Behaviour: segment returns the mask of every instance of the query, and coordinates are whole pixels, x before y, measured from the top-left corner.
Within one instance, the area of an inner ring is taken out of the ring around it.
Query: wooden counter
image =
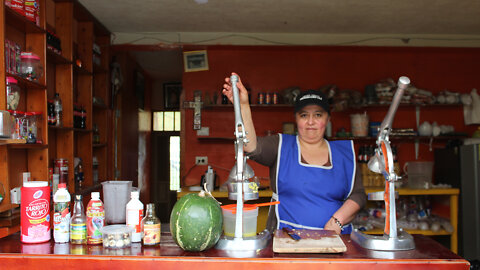
[[[349,235],[341,236],[347,247],[347,252],[338,254],[279,254],[273,252],[271,244],[265,249],[242,254],[243,258],[233,256],[227,252],[213,248],[203,252],[186,252],[182,250],[174,243],[170,233],[162,233],[161,245],[156,247],[145,247],[140,244],[134,244],[130,248],[118,249],[106,249],[101,246],[83,245],[57,244],[52,241],[40,244],[22,244],[18,233],[0,239],[0,264],[2,269],[116,269],[139,269],[143,270],[154,269],[171,270],[194,269],[217,269],[222,268],[231,270],[240,269],[286,269],[290,270],[295,269],[307,270],[312,269],[353,269],[357,270],[366,269],[385,269],[392,270],[409,268],[409,270],[420,269],[469,269],[468,262],[433,240],[425,236],[415,235],[416,249],[411,251],[383,252],[367,250],[360,247],[351,241]]]

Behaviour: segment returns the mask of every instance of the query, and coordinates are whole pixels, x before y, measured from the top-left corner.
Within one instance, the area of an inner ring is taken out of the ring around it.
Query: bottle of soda
[[[87,240],[86,217],[82,200],[82,195],[75,195],[75,201],[73,213],[70,223],[70,238],[72,244],[86,244]]]
[[[99,192],[91,192],[91,199],[88,204],[86,213],[87,219],[87,244],[100,244],[103,242],[102,236],[101,229],[104,225],[105,215],[103,204],[101,200],[100,201],[100,196]]]

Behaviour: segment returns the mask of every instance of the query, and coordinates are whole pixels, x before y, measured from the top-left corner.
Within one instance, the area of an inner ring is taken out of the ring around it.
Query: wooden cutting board
[[[294,232],[302,238],[297,241],[294,240],[283,231],[281,230],[276,230],[274,235],[273,244],[273,251],[279,253],[338,253],[345,252],[347,249],[340,236],[333,231],[327,230],[317,230],[295,229]]]

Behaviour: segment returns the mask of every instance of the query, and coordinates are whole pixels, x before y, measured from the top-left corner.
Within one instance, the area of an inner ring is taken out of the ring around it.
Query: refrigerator
[[[459,203],[461,211],[461,220],[459,220],[459,228],[462,234],[462,241],[463,257],[469,260],[480,260],[480,144],[473,144],[460,146],[460,173],[461,177],[460,190],[460,196]]]
[[[469,260],[480,260],[480,144],[470,144],[468,145],[455,146],[442,149],[435,149],[434,158],[435,156],[434,175],[435,183],[449,184],[454,188],[460,188],[459,205],[459,220],[458,224],[459,246],[459,255]]]

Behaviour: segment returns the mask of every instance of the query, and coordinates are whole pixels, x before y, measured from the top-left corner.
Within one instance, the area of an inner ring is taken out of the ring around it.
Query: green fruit
[[[170,230],[174,240],[183,250],[190,251],[202,251],[213,247],[218,241],[222,233],[223,219],[221,208],[216,200],[205,195],[203,191],[197,194],[195,193],[188,194],[179,199],[174,206],[170,218]]]

